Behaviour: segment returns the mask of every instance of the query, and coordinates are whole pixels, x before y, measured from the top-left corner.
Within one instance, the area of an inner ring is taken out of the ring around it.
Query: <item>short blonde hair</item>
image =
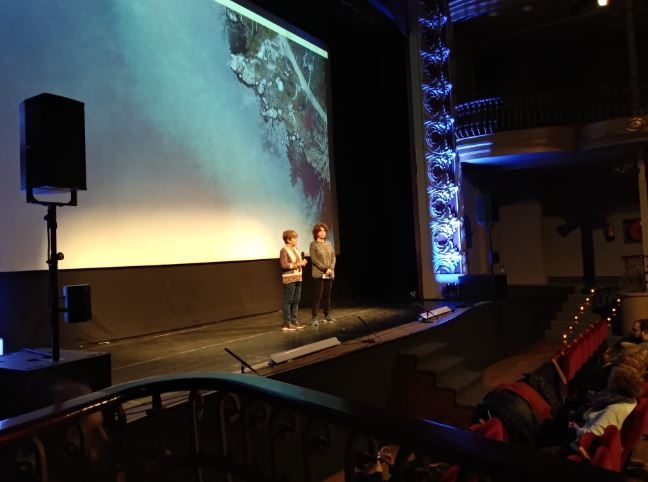
[[[298,237],[298,233],[294,230],[287,230],[283,231],[282,236],[284,243],[287,243],[289,239],[296,238]]]

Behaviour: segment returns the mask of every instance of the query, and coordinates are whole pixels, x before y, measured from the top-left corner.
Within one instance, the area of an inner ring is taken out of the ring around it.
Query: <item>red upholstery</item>
[[[609,425],[605,430],[600,440],[600,445],[593,457],[592,463],[609,469],[611,470],[620,471],[622,467],[621,462],[623,451],[621,439],[621,434],[619,428],[614,425]],[[598,453],[601,448],[605,448],[610,454],[600,455]],[[597,463],[597,457],[603,457],[601,458]]]
[[[611,450],[604,446],[600,446],[597,450],[592,460],[592,464],[609,470],[613,470],[619,472],[620,468],[616,467],[615,458],[612,453]]]
[[[600,441],[600,438],[592,432],[586,432],[581,435],[578,441],[579,445],[586,451],[587,451],[589,454],[594,445],[598,445]]]
[[[443,474],[440,480],[440,482],[454,482],[458,480],[459,474],[459,473],[461,469],[458,465],[453,465]]]
[[[593,325],[591,325],[585,330],[584,339],[585,337],[584,346],[584,358],[583,363],[587,362],[592,356],[596,349],[594,335],[595,337],[595,329]]]
[[[508,441],[508,436],[499,418],[494,417],[482,423],[475,423],[468,427],[468,430],[492,439],[505,442]],[[444,473],[439,482],[454,482],[458,480],[460,475],[461,467],[457,465],[453,465]],[[470,482],[477,482],[480,476],[476,473],[470,473],[461,479]]]
[[[621,471],[621,462],[622,454],[621,437],[619,429],[613,425],[609,425],[605,430],[603,435],[599,437],[589,432],[583,434],[579,440],[581,451],[568,456],[567,459],[578,462],[582,462],[585,460],[590,460],[592,464],[600,467],[619,472]]]
[[[583,460],[583,459],[580,455],[574,454],[570,454],[572,455],[567,456],[567,460],[570,460],[576,462],[582,462]]]
[[[648,381],[646,381],[643,388],[642,392],[639,398],[644,398],[648,397]]]
[[[507,384],[501,384],[496,388],[499,390],[505,390],[513,392],[525,400],[530,406],[539,422],[542,422],[552,416],[551,407],[545,399],[532,387],[524,382],[519,381]]]
[[[648,428],[648,398],[640,398],[636,407],[625,420],[621,429],[621,443],[623,450],[621,460],[621,467],[624,468],[629,461],[631,455],[641,438],[643,434]]]
[[[565,350],[563,358],[563,371],[567,380],[567,381],[571,381],[580,367],[578,359],[579,357],[576,348],[577,345],[572,345]]]
[[[499,418],[493,417],[482,424],[477,428],[476,433],[480,434],[486,437],[491,439],[505,442],[508,441],[508,435],[502,423]]]
[[[558,360],[563,375],[567,382],[571,381],[579,370],[601,346],[605,341],[607,337],[608,328],[605,320],[600,320],[590,325],[574,339],[572,343],[561,351],[554,359]]]

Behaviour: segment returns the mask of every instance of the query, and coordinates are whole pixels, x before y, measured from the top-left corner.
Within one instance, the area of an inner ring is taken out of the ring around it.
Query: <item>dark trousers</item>
[[[282,285],[283,286],[283,325],[286,326],[297,321],[298,321],[298,312],[301,293],[302,281]]]
[[[321,304],[321,306],[325,317],[329,315],[330,307],[330,297],[333,281],[332,279],[314,278],[312,312],[313,317],[317,316]]]

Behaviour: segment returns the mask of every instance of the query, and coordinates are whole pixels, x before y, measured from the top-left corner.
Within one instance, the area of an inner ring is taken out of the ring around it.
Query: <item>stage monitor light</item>
[[[442,307],[427,311],[420,314],[420,319],[425,320],[431,320],[445,314],[452,312],[451,308],[447,306],[442,306]]]
[[[270,356],[270,364],[271,366],[314,353],[335,346],[342,344],[336,337],[332,337],[289,350],[274,354]]]

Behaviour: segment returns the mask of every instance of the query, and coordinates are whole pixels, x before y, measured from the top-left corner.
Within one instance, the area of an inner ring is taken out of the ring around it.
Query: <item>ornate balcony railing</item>
[[[587,124],[625,116],[644,115],[648,114],[648,93],[645,85],[641,96],[643,108],[638,112],[633,110],[630,89],[601,89],[582,92],[578,94],[538,93],[526,95],[493,97],[469,101],[455,106],[455,132],[458,139],[473,137],[504,131],[573,124]]]
[[[537,481],[572,482],[578,480],[616,481],[633,479],[591,465],[566,461],[525,447],[494,441],[464,430],[429,421],[398,417],[380,410],[361,407],[335,397],[265,378],[248,375],[211,374],[190,374],[149,379],[113,387],[17,417],[0,422],[0,468],[3,481],[94,481],[157,481],[309,481],[361,480],[365,470],[378,464],[378,450],[383,446],[399,447],[390,470],[391,481],[420,480],[412,478],[414,471],[429,470],[431,462],[445,461],[484,474],[494,481]]]

